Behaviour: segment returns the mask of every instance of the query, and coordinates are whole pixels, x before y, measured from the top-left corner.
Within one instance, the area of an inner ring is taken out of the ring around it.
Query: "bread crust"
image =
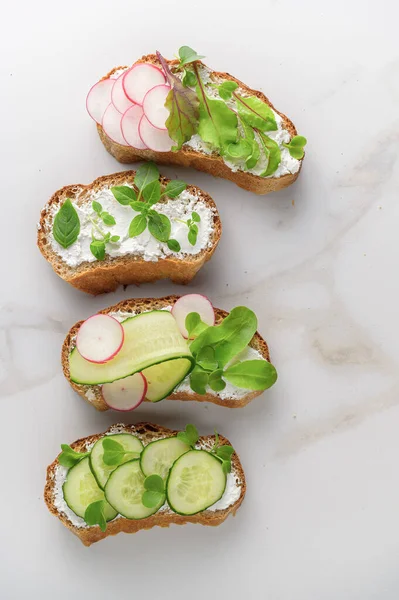
[[[219,214],[215,203],[209,195],[196,186],[188,185],[187,190],[199,198],[214,211],[214,228],[211,239],[212,245],[195,255],[187,255],[182,259],[169,256],[162,258],[155,262],[145,260],[139,256],[127,255],[120,257],[114,257],[106,256],[105,261],[84,262],[76,267],[70,267],[54,252],[49,241],[51,233],[49,225],[49,217],[54,206],[60,206],[68,197],[73,201],[79,196],[77,203],[84,203],[91,192],[125,183],[133,183],[136,171],[130,170],[99,177],[90,184],[86,185],[78,184],[66,186],[55,192],[41,212],[37,238],[38,248],[57,274],[71,285],[80,290],[93,295],[114,291],[121,285],[126,285],[153,282],[160,279],[169,279],[178,284],[188,284],[194,277],[198,271],[212,256],[219,242],[222,231],[222,226]],[[164,177],[160,177],[161,185],[165,186],[170,180]]]
[[[168,527],[172,524],[181,525],[188,523],[196,523],[209,526],[219,526],[230,514],[234,515],[243,502],[246,491],[246,484],[244,472],[236,452],[232,457],[232,469],[240,481],[241,493],[237,501],[226,509],[213,511],[207,510],[192,516],[185,516],[174,513],[170,510],[166,512],[159,512],[147,518],[139,520],[131,520],[124,518],[118,518],[108,523],[105,533],[97,526],[81,528],[74,526],[65,514],[59,512],[54,504],[55,469],[59,466],[58,457],[47,467],[47,474],[44,492],[44,499],[48,509],[55,516],[80,539],[84,545],[88,546],[109,536],[117,535],[119,533],[135,533],[141,530],[147,530],[155,526]],[[136,435],[145,445],[156,439],[175,436],[178,432],[158,425],[144,422],[133,425],[123,425],[126,432]],[[112,425],[106,432],[82,438],[70,445],[76,451],[84,451],[87,444],[94,443],[108,432],[114,430]],[[216,440],[214,436],[200,437],[199,442],[212,443]],[[222,445],[231,445],[227,439],[220,435],[219,438]]]
[[[102,397],[100,385],[82,385],[72,382],[70,378],[69,361],[69,355],[74,346],[75,337],[83,321],[79,321],[69,331],[64,341],[61,354],[63,373],[73,389],[87,402],[100,411],[110,410]],[[171,295],[160,298],[136,298],[122,301],[98,312],[105,315],[111,312],[144,312],[150,310],[158,310],[174,304],[180,296]],[[213,394],[200,395],[190,390],[190,392],[175,392],[165,399],[186,401],[207,402],[230,408],[238,408],[246,406],[250,401],[264,392],[260,391],[251,391],[241,398],[237,399],[232,398],[222,399],[218,396]],[[249,345],[261,353],[264,359],[270,362],[270,356],[268,346],[265,340],[256,332]],[[221,309],[215,308],[216,323],[221,322],[229,313]],[[85,394],[91,389],[91,399]]]
[[[157,152],[150,150],[142,150],[118,144],[108,137],[101,126],[97,124],[98,134],[106,150],[121,163],[129,164],[142,160],[153,161],[160,164],[190,167],[227,180],[231,181],[241,188],[259,195],[263,195],[283,189],[294,183],[298,177],[302,167],[303,158],[298,172],[294,174],[286,174],[280,177],[274,177],[265,178],[243,171],[232,171],[229,166],[225,164],[221,156],[216,154],[208,155],[186,146],[176,152]],[[214,77],[235,82],[250,95],[255,96],[267,104],[280,115],[283,120],[285,129],[293,136],[297,135],[297,131],[292,121],[285,115],[276,109],[267,97],[260,91],[252,89],[242,82],[228,73],[220,72],[213,72]],[[161,67],[156,54],[145,55],[135,63],[150,63]],[[119,66],[111,70],[102,80],[110,77],[117,71],[128,67]],[[177,64],[177,60],[167,60],[168,65],[173,66]],[[198,64],[205,66],[202,62],[198,60]]]

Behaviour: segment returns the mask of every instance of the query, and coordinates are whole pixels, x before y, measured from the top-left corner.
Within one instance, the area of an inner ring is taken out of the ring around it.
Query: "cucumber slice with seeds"
[[[140,462],[141,468],[145,476],[149,476],[153,474],[159,475],[165,480],[173,463],[183,454],[190,450],[190,446],[181,441],[177,437],[173,437],[154,441],[147,445],[140,456]]]
[[[94,476],[100,488],[104,489],[106,483],[110,475],[119,465],[106,465],[103,460],[103,456],[104,452],[103,447],[103,442],[105,438],[112,439],[121,444],[125,451],[129,453],[124,458],[122,464],[140,456],[144,446],[138,438],[130,434],[114,434],[116,435],[105,436],[97,441],[93,447],[90,456],[90,466]]]
[[[136,459],[121,465],[113,471],[109,478],[104,490],[107,501],[125,518],[136,520],[146,518],[158,511],[165,501],[165,497],[163,497],[159,504],[153,508],[147,508],[142,503],[142,496],[145,491],[144,484],[145,477],[140,468],[140,461]]]
[[[168,394],[163,391],[169,391],[187,375],[193,367],[195,362],[187,343],[181,334],[174,318],[169,311],[161,310],[154,310],[126,319],[122,324],[124,331],[124,342],[122,348],[114,358],[103,364],[95,364],[84,359],[74,347],[69,357],[70,377],[73,382],[90,385],[108,383],[118,380],[157,365],[159,369],[159,378],[163,380],[162,394],[156,392],[151,399],[155,401]],[[172,361],[170,366],[167,361]]]
[[[64,500],[72,511],[79,517],[84,518],[85,512],[90,503],[105,499],[104,492],[99,487],[91,471],[88,456],[74,466],[68,471],[66,479],[63,485],[63,492]],[[105,501],[104,514],[106,521],[110,521],[116,517],[118,513],[114,509],[109,503]]]
[[[176,460],[170,471],[166,486],[167,501],[174,512],[184,515],[192,515],[202,511],[216,503],[223,495],[226,485],[226,475],[223,471],[222,464],[215,456],[205,450],[191,450]]]

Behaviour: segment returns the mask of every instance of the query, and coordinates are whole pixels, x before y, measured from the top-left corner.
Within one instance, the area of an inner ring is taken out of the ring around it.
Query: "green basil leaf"
[[[145,207],[145,203],[141,201],[134,201],[130,203],[130,205],[133,210],[137,212],[144,212]]]
[[[102,211],[102,206],[99,202],[95,201],[92,202],[92,207],[94,211],[98,214],[100,214]]]
[[[160,504],[165,499],[165,495],[159,492],[155,491],[145,491],[142,496],[142,503],[145,507],[150,508],[154,508]]]
[[[120,236],[116,235],[110,237],[110,242],[115,243],[116,243],[120,240]]]
[[[258,133],[265,155],[268,160],[267,168],[259,175],[262,177],[270,176],[276,171],[281,161],[281,152],[279,147],[277,143],[269,137],[258,130]]]
[[[62,451],[58,457],[58,461],[63,467],[69,468],[73,466],[89,454],[88,452],[83,453],[74,451],[69,445],[65,444],[61,444]]]
[[[90,526],[99,525],[100,529],[104,532],[106,529],[106,521],[104,513],[104,500],[99,500],[88,505],[85,512],[84,517],[85,522]]]
[[[224,378],[237,387],[252,390],[264,390],[271,387],[277,381],[277,373],[275,367],[267,361],[263,360],[249,360],[237,363],[227,368],[223,374]]]
[[[104,224],[108,226],[112,226],[116,224],[115,218],[110,214],[107,212],[102,212],[100,216]]]
[[[270,131],[277,130],[277,124],[272,110],[269,105],[259,99],[256,96],[246,97],[235,95],[237,102],[237,108],[239,116],[248,124],[262,131]]]
[[[194,247],[197,241],[197,237],[198,229],[195,229],[194,225],[190,226],[188,234],[188,239],[189,243]]]
[[[196,356],[199,351],[202,347],[210,345],[215,349],[215,357],[220,367],[224,366],[248,345],[256,331],[257,327],[257,317],[253,311],[245,307],[236,307],[230,313],[219,325],[209,327],[205,330],[191,343],[190,348],[191,352]]]
[[[159,179],[152,181],[144,187],[142,189],[142,194],[147,203],[152,205],[156,203],[160,200],[161,196],[161,188]]]
[[[198,366],[196,366],[193,370],[190,375],[190,386],[193,391],[200,395],[206,395],[206,387],[208,383],[208,379],[209,377],[208,373]]]
[[[162,65],[168,84],[172,87],[165,101],[165,106],[170,113],[166,121],[166,125],[170,138],[176,142],[176,146],[172,147],[172,151],[177,151],[182,147],[183,143],[189,140],[198,130],[199,108],[199,101],[195,92],[188,87],[185,87],[178,77],[173,75],[167,63],[158,51],[157,56]]]
[[[171,229],[171,224],[169,218],[162,214],[156,212],[156,216],[151,213],[148,218],[148,228],[151,234],[158,240],[162,242],[167,242],[170,237]]]
[[[182,66],[192,62],[195,61],[199,60],[206,57],[199,55],[194,51],[194,50],[187,46],[182,46],[178,51],[180,59],[180,65]]]
[[[101,261],[105,259],[105,242],[102,240],[93,240],[90,245],[90,249],[92,253],[95,257],[96,259]]]
[[[165,195],[172,199],[176,198],[178,196],[186,189],[187,185],[185,182],[178,180],[173,180],[168,183],[163,192],[162,195]]]
[[[78,214],[69,197],[63,204],[57,213],[54,219],[53,228],[52,232],[55,240],[64,248],[70,247],[78,238],[80,231],[80,222]]]
[[[218,369],[214,371],[209,375],[209,381],[208,383],[211,389],[216,392],[222,391],[226,387],[226,383],[225,382],[222,378],[223,371],[220,369]]]
[[[170,239],[167,241],[167,245],[170,250],[174,252],[180,252],[181,248],[180,244],[177,240],[173,239]]]
[[[144,483],[145,490],[157,492],[163,494],[165,490],[165,486],[164,481],[159,475],[155,474],[146,477]]]
[[[185,69],[184,72],[183,79],[182,77],[182,82],[185,87],[195,87],[197,80],[195,74],[190,70]]]
[[[128,186],[115,186],[110,188],[116,200],[122,205],[127,206],[133,201],[137,200],[137,194],[135,190]]]
[[[200,222],[201,220],[200,215],[196,212],[192,212],[192,220],[195,222]]]
[[[144,215],[140,214],[134,217],[131,222],[129,228],[129,237],[135,237],[139,235],[146,229],[147,225],[147,219]]]
[[[137,171],[134,179],[134,183],[141,192],[150,183],[159,179],[159,171],[156,165],[152,162],[147,162],[140,166]]]

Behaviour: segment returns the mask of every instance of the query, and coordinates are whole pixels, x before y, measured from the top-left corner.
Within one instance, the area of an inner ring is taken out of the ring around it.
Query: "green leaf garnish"
[[[211,389],[216,392],[220,392],[221,391],[226,387],[226,383],[222,378],[223,373],[222,369],[218,369],[214,371],[209,375],[209,377],[208,384]]]
[[[166,196],[172,199],[174,199],[178,196],[186,189],[187,185],[185,182],[178,180],[171,180],[167,185],[163,191],[162,196]]]
[[[104,500],[100,500],[91,503],[87,507],[84,515],[84,519],[86,523],[90,526],[99,525],[101,531],[106,532],[106,525],[107,525],[104,513],[105,504]]]
[[[235,451],[234,448],[229,445],[220,445],[220,441],[219,436],[215,429],[215,443],[212,449],[211,448],[211,453],[215,455],[221,462],[224,473],[228,474],[231,470],[231,458]]]
[[[164,480],[158,475],[154,474],[154,475],[149,476],[145,479],[144,484],[145,491],[142,496],[142,501],[143,505],[149,508],[153,508],[165,501],[165,487]]]
[[[196,359],[197,364],[204,370],[213,372],[218,368],[218,364],[216,360],[214,347],[210,346],[205,346],[201,348],[197,354]]]
[[[196,88],[200,104],[199,107],[199,119],[198,132],[202,140],[213,145],[223,156],[224,150],[229,144],[236,142],[238,135],[238,122],[236,113],[230,110],[222,100],[214,99],[207,96],[204,86],[200,78],[197,66],[195,63],[194,68],[198,80]]]
[[[247,97],[243,97],[234,93],[234,97],[236,101],[238,113],[242,120],[251,126],[263,131],[272,131],[278,129],[274,114],[270,106],[255,96]]]
[[[111,236],[109,241],[113,243],[117,243],[120,239],[120,236],[116,235],[112,236]]]
[[[188,239],[189,243],[193,246],[197,243],[198,227],[194,224],[190,226],[188,234]]]
[[[147,225],[147,219],[144,215],[140,214],[134,217],[131,222],[129,228],[129,237],[135,237],[139,235],[146,229]]]
[[[137,199],[137,194],[135,190],[128,186],[115,186],[110,188],[115,198],[121,205],[126,206],[130,204]]]
[[[306,137],[297,135],[292,138],[288,144],[284,143],[283,146],[289,150],[291,156],[299,160],[303,158],[304,154],[304,147],[307,143]]]
[[[235,364],[227,368],[223,373],[223,377],[234,385],[241,388],[253,390],[264,390],[272,386],[277,381],[277,373],[275,367],[267,361],[263,360],[247,360]]]
[[[167,239],[167,245],[170,250],[174,252],[180,252],[181,248],[180,244],[177,240],[173,239],[169,239],[168,241]]]
[[[159,475],[155,474],[154,474],[147,477],[146,478],[144,482],[144,486],[146,490],[151,491],[157,492],[164,493],[165,489],[165,487],[164,480]]]
[[[152,162],[147,162],[140,166],[135,175],[134,182],[141,193],[145,187],[154,181],[159,181],[159,171],[156,165]]]
[[[236,82],[232,81],[226,81],[221,84],[222,85],[217,86],[218,92],[221,98],[226,101],[232,98],[232,93],[238,88],[238,84]]]
[[[72,467],[79,462],[85,457],[89,455],[88,451],[83,453],[74,451],[69,445],[65,444],[61,444],[62,451],[59,456],[58,461],[61,465],[67,468],[71,468]]]
[[[206,388],[208,384],[209,377],[209,373],[207,372],[198,365],[194,367],[194,368],[190,375],[190,386],[192,390],[196,393],[200,395],[206,395]]]
[[[198,213],[193,211],[192,214],[192,221],[196,222],[200,222],[201,220],[200,215]]]
[[[185,69],[183,75],[182,82],[185,87],[195,87],[197,80],[195,75],[191,70]]]
[[[100,217],[105,225],[110,226],[112,226],[116,224],[115,218],[109,213],[105,211],[103,211],[102,213],[101,211]]]
[[[102,206],[99,202],[95,201],[92,202],[92,207],[94,211],[98,214],[100,214],[102,211]]]
[[[165,215],[158,213],[155,211],[150,211],[148,219],[148,228],[151,234],[158,240],[162,242],[167,242],[170,236],[171,230],[171,224],[169,218]]]
[[[229,144],[226,149],[225,153],[227,158],[238,159],[242,158],[246,159],[252,155],[253,151],[252,144],[246,140],[241,138],[238,142]]]
[[[90,245],[90,249],[92,253],[95,257],[96,259],[101,261],[105,259],[105,241],[103,240],[96,240],[96,239],[92,241]]]
[[[203,58],[205,58],[205,56],[199,55],[191,48],[187,46],[182,46],[179,50],[178,52],[180,60],[179,67],[193,62],[199,60]]]
[[[161,196],[161,188],[159,179],[152,181],[144,187],[142,189],[142,194],[146,202],[151,205],[156,203],[160,200]]]
[[[104,451],[103,456],[103,461],[106,465],[111,466],[115,466],[126,462],[126,457],[130,460],[138,457],[140,453],[126,451],[122,444],[113,439],[107,438],[109,437],[104,437],[102,445]]]
[[[69,197],[63,204],[55,216],[53,224],[53,228],[52,232],[55,240],[64,248],[70,247],[78,238],[80,231],[80,222],[78,214]]]
[[[193,448],[197,442],[199,438],[199,434],[197,428],[192,424],[188,424],[186,427],[184,432],[180,432],[177,434],[177,438],[184,443]]]
[[[185,326],[188,332],[189,339],[193,339],[197,336],[209,326],[203,322],[200,317],[199,313],[193,312],[187,315],[185,321]]]
[[[166,121],[166,125],[169,135],[177,144],[171,150],[176,151],[198,131],[199,115],[199,102],[196,93],[188,87],[185,87],[178,77],[172,74],[167,63],[158,51],[157,56],[162,66],[171,89],[166,99],[165,106],[169,110],[169,115]]]
[[[190,345],[190,349],[195,357],[203,346],[212,346],[215,351],[215,357],[220,367],[224,366],[248,345],[256,331],[257,327],[257,318],[254,312],[245,307],[236,307],[230,313],[219,325],[209,327],[200,334]]]
[[[277,143],[269,137],[261,132],[262,131],[257,130],[257,133],[261,141],[262,147],[268,162],[266,169],[261,173],[260,177],[266,177],[272,175],[277,169],[281,161],[281,152],[279,147]]]

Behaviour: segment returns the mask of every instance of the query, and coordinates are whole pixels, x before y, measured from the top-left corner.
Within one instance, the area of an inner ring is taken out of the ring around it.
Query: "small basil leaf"
[[[101,261],[105,259],[105,242],[102,240],[93,240],[90,245],[90,249],[92,253],[95,257],[96,259]]]
[[[53,226],[53,235],[56,241],[64,248],[70,247],[78,238],[80,231],[80,222],[78,214],[69,197],[63,204],[55,216]]]
[[[196,212],[194,212],[196,211],[192,212],[192,221],[196,222],[200,222],[201,220],[200,215]]]
[[[135,237],[139,235],[146,229],[147,225],[147,219],[144,215],[140,214],[134,217],[131,222],[129,228],[129,237]]]
[[[112,226],[116,224],[115,218],[110,214],[107,212],[102,212],[100,216],[104,224],[108,226]]]
[[[110,237],[110,242],[115,243],[116,243],[120,240],[120,236],[116,235]]]
[[[95,201],[92,202],[92,207],[94,211],[98,214],[100,214],[102,211],[102,206],[99,202]]]
[[[111,192],[112,192],[116,200],[122,205],[127,206],[133,201],[137,200],[137,194],[135,190],[128,186],[116,186],[111,188]]]
[[[161,188],[159,179],[152,181],[143,188],[142,189],[142,194],[147,203],[152,205],[156,203],[160,200],[161,194]]]
[[[148,228],[151,234],[158,240],[162,242],[167,242],[170,237],[171,229],[171,224],[169,218],[162,214],[156,212],[156,216],[150,213],[148,220]]]
[[[186,189],[187,185],[185,182],[178,180],[171,180],[167,185],[163,191],[163,195],[165,195],[172,199],[176,198],[178,196]]]
[[[195,246],[196,242],[197,242],[198,228],[195,227],[197,226],[191,225],[188,234],[188,239],[189,243],[193,246]]]
[[[141,191],[150,183],[154,181],[159,179],[159,171],[156,165],[152,162],[148,162],[140,166],[135,175],[134,182],[138,189]]]
[[[167,245],[170,250],[174,252],[180,252],[181,248],[180,244],[177,240],[173,239],[170,239],[167,241]]]
[[[140,201],[134,201],[129,204],[134,211],[142,213],[144,211],[145,207],[146,206],[144,202]]]

